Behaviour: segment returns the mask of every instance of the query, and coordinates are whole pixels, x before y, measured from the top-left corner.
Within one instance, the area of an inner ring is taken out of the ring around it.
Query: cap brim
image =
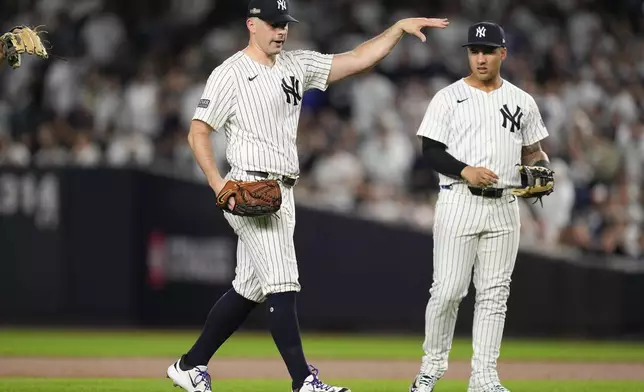
[[[267,19],[265,19],[266,22],[271,23],[299,23],[299,21],[291,16],[287,14],[283,15],[280,15],[273,18]]]
[[[463,44],[462,47],[477,46],[500,47],[504,47],[504,45],[496,44],[498,43],[486,42],[471,42],[469,43]]]

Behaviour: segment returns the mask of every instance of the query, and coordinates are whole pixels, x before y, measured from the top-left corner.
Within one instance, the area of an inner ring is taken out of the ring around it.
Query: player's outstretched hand
[[[398,25],[405,33],[413,35],[419,38],[422,42],[426,42],[426,36],[422,33],[422,29],[427,27],[436,28],[445,28],[449,25],[449,21],[445,18],[407,18],[397,22]]]
[[[468,166],[461,171],[461,175],[470,185],[477,186],[485,187],[490,186],[498,182],[498,177],[495,173],[484,167],[476,167]]]

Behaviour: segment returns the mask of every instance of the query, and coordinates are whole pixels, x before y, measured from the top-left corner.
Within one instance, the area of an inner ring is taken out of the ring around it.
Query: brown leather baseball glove
[[[229,180],[221,190],[217,196],[217,206],[223,210],[239,216],[263,216],[273,214],[279,210],[281,206],[282,200],[281,190],[279,184],[276,180],[244,181],[237,181]],[[234,198],[235,204],[232,210],[228,207],[228,200],[232,197]]]

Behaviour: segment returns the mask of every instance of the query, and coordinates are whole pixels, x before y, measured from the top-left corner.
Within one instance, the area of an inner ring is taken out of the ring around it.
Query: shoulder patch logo
[[[208,99],[200,99],[198,105],[196,105],[200,108],[208,108],[209,104],[210,104],[210,100]]]

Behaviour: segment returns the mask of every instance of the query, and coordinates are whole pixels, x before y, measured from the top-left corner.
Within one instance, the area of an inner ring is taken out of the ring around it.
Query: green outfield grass
[[[0,329],[0,356],[130,357],[174,357],[188,349],[200,332],[170,332],[124,331],[114,332],[92,331]],[[549,340],[535,341],[506,339],[502,347],[501,360],[545,361],[566,361],[644,362],[644,343],[555,341]],[[422,336],[408,337],[352,335],[315,335],[303,334],[304,344],[308,357],[320,359],[420,359]],[[267,334],[235,334],[216,355],[222,357],[276,358],[280,356],[274,345],[271,336]],[[457,339],[454,343],[450,358],[468,360],[472,352],[470,340]]]
[[[140,379],[132,380],[123,379],[113,380],[100,379],[96,380],[84,379],[0,379],[0,391],[5,392],[148,392],[176,391],[168,380],[144,380]],[[528,381],[526,382],[508,382],[504,385],[512,390],[526,392],[641,392],[644,388],[644,383],[639,382],[595,382],[573,381]],[[246,381],[218,381],[213,384],[213,390],[220,391],[249,392],[283,392],[288,390],[290,383],[283,381],[264,381],[260,380]],[[384,392],[405,391],[409,387],[407,382],[395,381],[336,380],[336,385],[344,385],[351,388],[353,392]],[[436,387],[436,392],[462,392],[467,390],[467,382],[441,381]]]

